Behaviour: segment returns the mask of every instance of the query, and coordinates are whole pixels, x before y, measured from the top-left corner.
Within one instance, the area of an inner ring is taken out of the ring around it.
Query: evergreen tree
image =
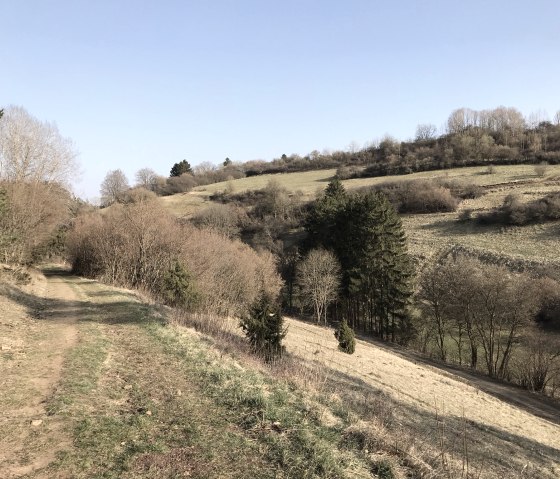
[[[339,343],[339,349],[344,352],[348,354],[353,354],[355,351],[355,337],[354,332],[348,325],[346,320],[342,320],[338,328],[335,332],[335,336]]]
[[[173,267],[168,270],[163,279],[163,283],[161,289],[161,294],[165,302],[172,306],[178,306],[187,307],[196,302],[196,294],[191,277],[187,270],[183,267],[179,261],[176,261]]]
[[[343,297],[338,309],[338,314],[349,321],[350,325],[392,341],[406,341],[412,332],[406,309],[412,294],[413,263],[407,252],[406,240],[400,219],[392,206],[382,193],[376,192],[348,196],[340,183],[331,182],[324,196],[317,201],[313,208],[306,226],[309,234],[308,241],[311,247],[321,245],[334,251],[341,263],[343,276]]]
[[[321,246],[327,249],[333,249],[337,234],[336,226],[335,222],[340,211],[344,209],[348,200],[348,196],[344,187],[337,177],[329,183],[322,196],[313,204],[306,220],[305,226],[308,234],[307,243],[307,249],[317,248]]]
[[[191,173],[192,171],[191,167],[188,161],[186,160],[182,160],[181,162],[175,163],[171,169],[170,173],[170,177],[178,177],[186,173]]]
[[[285,348],[282,345],[282,341],[286,334],[286,330],[283,325],[283,319],[278,304],[267,295],[262,293],[260,297],[250,309],[248,313],[243,317],[240,325],[248,338],[254,353],[263,357],[266,362],[272,362],[281,357]]]

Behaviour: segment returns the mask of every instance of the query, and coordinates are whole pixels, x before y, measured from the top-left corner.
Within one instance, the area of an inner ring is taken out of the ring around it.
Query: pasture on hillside
[[[402,215],[403,224],[409,240],[409,249],[412,254],[421,259],[428,259],[443,249],[458,245],[478,254],[490,253],[506,260],[530,261],[542,265],[557,261],[560,247],[560,226],[558,221],[525,226],[483,226],[467,222],[457,221],[461,211],[469,209],[475,214],[499,206],[508,194],[516,194],[526,202],[560,190],[560,165],[548,166],[545,174],[541,176],[534,165],[509,165],[503,166],[458,168],[417,173],[409,175],[351,179],[342,182],[348,191],[387,182],[426,179],[452,180],[466,185],[471,184],[482,187],[485,194],[475,199],[462,200],[456,213],[408,214]],[[336,169],[305,172],[256,176],[198,187],[190,192],[159,198],[163,205],[175,215],[189,217],[211,204],[210,195],[228,190],[238,193],[264,188],[271,179],[292,192],[301,192],[303,201],[310,201],[336,176]]]

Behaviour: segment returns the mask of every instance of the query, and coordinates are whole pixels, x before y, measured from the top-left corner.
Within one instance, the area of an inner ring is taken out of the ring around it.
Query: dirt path
[[[451,428],[455,424],[458,428],[465,420],[471,429],[470,434],[487,449],[494,447],[497,454],[503,454],[502,465],[518,463],[520,472],[527,460],[541,461],[544,457],[551,475],[542,477],[560,477],[560,428],[557,410],[535,400],[531,402],[514,388],[497,384],[492,385],[481,379],[471,378],[467,381],[452,374],[422,363],[366,341],[358,340],[355,355],[347,355],[339,352],[331,329],[324,328],[288,319],[288,334],[285,341],[288,350],[302,357],[323,362],[329,367],[348,377],[353,377],[374,388],[390,395],[401,405],[400,419],[407,428],[416,428],[419,434],[431,434],[428,423],[445,420]],[[514,402],[522,403],[523,407],[515,407]],[[507,397],[508,402],[501,400],[497,396]],[[485,392],[484,388],[492,389],[492,394]]]
[[[0,412],[0,423],[5,433],[0,435],[0,471],[3,478],[18,477],[44,467],[54,459],[57,451],[64,447],[68,441],[61,429],[61,421],[54,417],[49,417],[45,406],[49,397],[55,392],[60,379],[63,362],[68,352],[78,341],[76,294],[63,277],[47,269],[44,274],[33,274],[32,283],[22,289],[6,286],[8,299],[2,298],[2,313],[0,327],[0,337],[4,345],[1,358],[0,401],[3,406]]]

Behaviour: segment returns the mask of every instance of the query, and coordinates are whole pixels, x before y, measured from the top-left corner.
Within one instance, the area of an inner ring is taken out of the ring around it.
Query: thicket
[[[526,202],[521,201],[520,197],[516,195],[508,195],[501,206],[477,215],[476,220],[479,224],[486,225],[496,224],[503,225],[515,225],[520,226],[529,224],[556,220],[560,219],[560,192],[554,192],[534,201]]]
[[[219,209],[213,206],[195,217],[195,224],[212,226],[206,220],[210,213],[227,212],[232,213],[230,220],[235,218],[236,225],[230,224],[229,229],[238,228],[240,238],[255,249],[270,251],[281,256],[284,252],[284,239],[291,230],[301,227],[306,213],[305,207],[300,194],[291,192],[273,179],[262,189],[238,193],[218,192],[210,198],[224,208]]]
[[[425,180],[412,180],[410,181],[396,181],[380,183],[372,187],[368,187],[363,191],[372,190],[382,192],[387,198],[399,213],[429,213],[450,212],[455,211],[461,199],[454,196],[449,188],[442,186],[436,182]]]
[[[546,327],[560,322],[558,303],[560,296],[560,285],[551,279],[533,278],[525,274],[513,274],[503,266],[489,265],[472,258],[460,256],[446,258],[426,268],[420,276],[416,303],[422,315],[417,320],[418,337],[415,345],[422,351],[431,352],[444,361],[452,361],[485,371],[490,376],[519,383],[536,391],[553,393],[560,384],[560,344],[555,335],[547,334]]]
[[[0,261],[12,264],[29,264],[41,258],[62,252],[65,232],[77,204],[66,189],[56,184],[0,181]]]
[[[278,296],[281,285],[273,257],[269,254],[259,254],[248,246],[208,230],[200,230],[190,225],[181,225],[164,210],[156,201],[150,200],[126,205],[115,205],[102,214],[95,212],[77,218],[68,240],[68,255],[74,272],[83,276],[97,278],[112,284],[142,289],[159,299],[173,305],[179,305],[189,311],[201,315],[201,321],[211,321],[220,316],[240,316],[250,308],[262,293],[274,298]]]

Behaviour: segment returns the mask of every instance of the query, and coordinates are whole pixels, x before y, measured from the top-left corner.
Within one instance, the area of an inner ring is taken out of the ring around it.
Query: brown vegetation
[[[551,295],[558,296],[560,285],[549,279],[534,279],[525,274],[513,274],[503,266],[489,265],[468,257],[450,257],[427,268],[420,278],[418,299],[422,317],[419,323],[419,347],[426,352],[428,343],[433,340],[436,346],[438,357],[444,361],[451,359],[461,364],[465,361],[465,349],[469,352],[468,362],[473,369],[478,369],[481,355],[485,373],[500,379],[515,380],[523,386],[543,392],[548,384],[558,380],[556,359],[560,356],[560,350],[555,337],[551,337],[545,349],[543,333],[535,322],[538,311],[550,311]]]
[[[78,218],[69,240],[69,258],[76,273],[89,277],[97,278],[112,284],[138,288],[165,300],[165,277],[179,262],[192,279],[196,302],[188,302],[191,311],[209,318],[216,316],[240,315],[250,307],[262,292],[274,297],[278,295],[281,283],[275,269],[275,262],[270,254],[258,254],[248,246],[209,230],[201,230],[189,225],[181,225],[154,201],[149,200],[127,205],[115,205],[103,215],[94,213]]]

